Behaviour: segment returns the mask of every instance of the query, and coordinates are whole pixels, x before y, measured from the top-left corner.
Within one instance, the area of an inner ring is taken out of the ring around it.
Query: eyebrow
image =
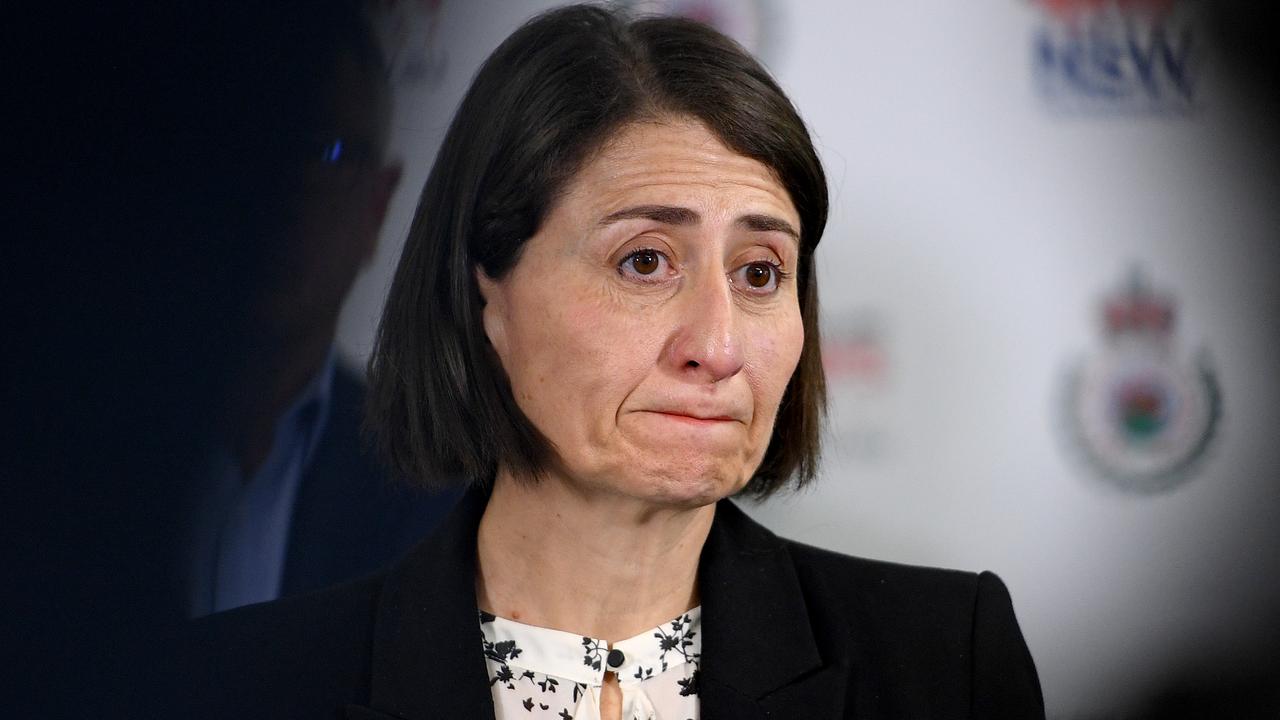
[[[789,235],[798,243],[800,239],[799,232],[787,221],[773,216],[758,214],[748,214],[737,219],[736,224],[755,232],[779,232]]]
[[[626,220],[635,219],[646,219],[668,225],[683,226],[697,224],[701,219],[700,214],[693,210],[677,206],[655,205],[644,205],[628,208],[609,214],[599,222],[603,226]],[[757,214],[747,214],[736,219],[735,224],[754,232],[780,232],[790,236],[799,243],[800,239],[799,232],[786,220],[771,215]]]
[[[610,214],[600,221],[600,225],[609,225],[620,221],[632,219],[647,219],[664,224],[681,226],[697,224],[701,219],[700,215],[691,209],[673,206],[655,205],[644,205],[624,209]]]

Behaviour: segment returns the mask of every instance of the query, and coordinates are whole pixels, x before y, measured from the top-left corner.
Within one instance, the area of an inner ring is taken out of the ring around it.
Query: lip
[[[712,425],[726,423],[741,422],[738,418],[727,415],[702,414],[679,410],[647,410],[647,412],[658,415],[677,421],[698,425]]]

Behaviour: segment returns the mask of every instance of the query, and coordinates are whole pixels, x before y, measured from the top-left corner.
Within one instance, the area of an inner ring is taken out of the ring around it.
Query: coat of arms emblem
[[[1213,438],[1220,412],[1220,393],[1216,379],[1203,350],[1194,357],[1183,356],[1175,342],[1175,306],[1172,298],[1153,289],[1136,269],[1121,289],[1104,301],[1102,311],[1104,342],[1101,351],[1079,363],[1069,376],[1067,399],[1068,420],[1080,450],[1100,475],[1127,491],[1146,494],[1168,491],[1186,481]]]

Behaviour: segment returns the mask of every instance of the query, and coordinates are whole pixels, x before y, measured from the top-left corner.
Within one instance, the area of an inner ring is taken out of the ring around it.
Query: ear
[[[507,306],[505,290],[501,281],[491,278],[478,264],[473,271],[484,305],[482,311],[482,320],[486,336],[504,364],[507,353],[507,341],[505,329]]]
[[[378,169],[373,177],[362,234],[364,240],[361,257],[362,264],[367,264],[374,256],[381,230],[389,205],[402,176],[402,167],[398,162]]]

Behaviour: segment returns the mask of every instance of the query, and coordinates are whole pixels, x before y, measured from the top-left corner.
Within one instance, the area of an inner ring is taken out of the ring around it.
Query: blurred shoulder
[[[184,702],[196,717],[324,717],[349,702],[362,702],[368,694],[374,616],[385,575],[379,574],[322,590],[220,613],[191,622],[180,637],[180,671],[186,695]]]

